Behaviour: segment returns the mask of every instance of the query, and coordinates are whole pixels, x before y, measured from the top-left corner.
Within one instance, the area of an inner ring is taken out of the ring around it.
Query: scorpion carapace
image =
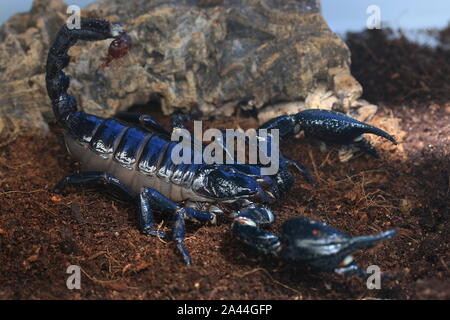
[[[139,208],[138,222],[140,230],[147,235],[166,237],[166,233],[155,226],[152,213],[156,210],[173,216],[174,223],[171,235],[186,264],[191,264],[191,259],[184,243],[186,219],[215,223],[216,215],[233,207],[232,233],[239,239],[263,253],[273,255],[282,259],[300,261],[323,270],[364,275],[351,258],[351,253],[355,250],[369,247],[378,242],[393,237],[395,230],[375,235],[355,237],[348,236],[322,223],[302,218],[287,220],[283,226],[281,237],[264,230],[263,226],[272,223],[276,217],[265,205],[272,203],[288,192],[294,181],[291,167],[298,169],[308,181],[313,182],[307,171],[298,161],[292,160],[280,154],[279,171],[271,175],[262,175],[263,164],[252,165],[240,163],[224,164],[211,164],[187,162],[175,163],[172,158],[172,151],[177,142],[171,141],[170,134],[150,116],[123,112],[106,119],[79,111],[74,97],[67,93],[70,81],[63,71],[70,61],[67,50],[79,40],[92,41],[113,39],[109,52],[109,60],[120,58],[127,53],[131,45],[130,39],[121,26],[104,20],[82,19],[80,29],[69,29],[66,25],[60,30],[48,54],[46,84],[56,118],[63,128],[66,145],[69,152],[82,166],[82,172],[67,176],[58,183],[54,190],[59,193],[67,186],[105,185],[109,188],[119,191],[135,201]],[[377,156],[376,150],[361,135],[369,132],[396,143],[395,139],[386,132],[337,112],[318,110],[306,110],[293,115],[278,117],[263,125],[258,129],[278,129],[281,137],[296,134],[302,130],[307,134],[329,142],[356,146],[373,156]],[[180,117],[175,117],[173,123],[175,127],[183,126]],[[198,151],[193,150],[192,159]]]

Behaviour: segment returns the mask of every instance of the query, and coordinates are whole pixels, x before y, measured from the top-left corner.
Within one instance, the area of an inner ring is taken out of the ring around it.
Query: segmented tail
[[[46,81],[47,91],[52,103],[54,114],[58,121],[63,122],[67,119],[68,115],[77,111],[77,102],[75,98],[66,92],[70,84],[70,79],[62,70],[69,64],[70,58],[67,51],[79,40],[92,41],[104,40],[112,38],[117,38],[124,33],[121,26],[117,24],[112,24],[106,20],[88,19],[81,19],[80,29],[75,28],[71,29],[65,24],[58,33],[53,44],[50,49],[48,55],[46,69]]]

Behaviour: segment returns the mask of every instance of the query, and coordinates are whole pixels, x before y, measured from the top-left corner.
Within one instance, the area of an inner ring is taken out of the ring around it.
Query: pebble
[[[448,114],[450,114],[450,104],[447,104],[445,108],[445,112]]]
[[[430,106],[428,107],[432,113],[434,113],[438,111],[439,111],[440,107],[438,104],[430,104],[432,105],[428,105]]]

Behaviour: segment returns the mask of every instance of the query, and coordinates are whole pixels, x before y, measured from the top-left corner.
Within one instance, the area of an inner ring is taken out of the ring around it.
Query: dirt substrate
[[[352,60],[351,69],[352,73],[364,87],[364,98],[374,103],[385,102],[392,104],[402,103],[406,101],[410,102],[429,103],[433,101],[444,104],[450,100],[450,23],[446,28],[439,30],[430,30],[426,32],[430,40],[434,40],[434,46],[422,45],[408,39],[401,30],[394,31],[388,28],[379,30],[369,30],[353,33],[347,33],[346,42],[351,52]]]
[[[116,200],[104,193],[93,190],[79,190],[66,196],[57,196],[46,191],[65,175],[77,169],[66,154],[60,131],[55,127],[47,137],[21,136],[0,149],[0,299],[41,299],[213,299],[412,299],[450,298],[449,220],[450,128],[449,105],[424,106],[414,109],[404,107],[384,108],[372,122],[383,128],[382,117],[398,117],[406,134],[398,149],[378,139],[373,139],[383,158],[377,161],[364,155],[340,164],[332,147],[322,153],[316,140],[291,138],[282,147],[288,156],[302,161],[311,171],[317,183],[317,188],[309,187],[298,174],[293,190],[271,207],[279,219],[271,228],[274,232],[289,218],[304,216],[326,222],[348,233],[357,235],[374,233],[393,228],[400,230],[400,234],[390,241],[355,256],[363,268],[376,263],[385,272],[402,275],[399,279],[383,281],[381,290],[368,290],[364,282],[357,277],[345,278],[333,274],[319,273],[305,268],[259,256],[230,236],[230,220],[224,216],[217,226],[188,224],[186,244],[193,258],[194,266],[186,268],[173,244],[140,234],[136,226],[136,205]],[[73,264],[82,267],[81,290],[69,291],[66,286],[66,267]],[[227,123],[227,127],[248,127],[256,125],[251,121],[238,118],[234,124]],[[158,215],[157,219],[167,230],[170,217]],[[226,125],[217,122],[210,125],[218,127]]]

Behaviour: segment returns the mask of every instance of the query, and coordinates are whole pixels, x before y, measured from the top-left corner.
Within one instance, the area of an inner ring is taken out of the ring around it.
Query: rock
[[[353,103],[357,99],[362,95],[362,87],[350,73],[348,69],[337,67],[339,68],[331,68],[329,72],[332,76],[332,80],[333,82],[332,87],[334,92],[342,102],[344,111],[348,111]]]
[[[65,5],[58,1],[36,1],[30,12],[18,14],[10,18],[0,29],[0,117],[10,119],[13,123],[13,127],[21,127],[38,129],[42,131],[48,130],[47,124],[42,115],[49,110],[49,99],[45,96],[44,69],[46,51],[49,46],[49,40],[54,30],[64,23],[64,17],[58,12],[63,12]]]
[[[342,104],[338,98],[334,93],[334,92],[330,90],[322,83],[317,85],[316,89],[307,96],[305,102],[305,109],[321,109],[332,110],[336,106],[338,110]]]
[[[207,115],[230,116],[238,106],[267,111],[271,105],[281,102],[305,102],[309,106],[347,111],[361,94],[362,88],[349,72],[350,53],[343,41],[329,29],[321,15],[319,0],[229,0],[165,0],[131,1],[103,0],[94,3],[81,14],[85,17],[99,17],[122,23],[133,38],[134,46],[129,58],[102,71],[98,69],[104,60],[109,42],[81,43],[71,49],[72,63],[65,71],[73,78],[70,90],[84,110],[99,115],[108,116],[136,104],[145,104],[150,100],[159,99],[164,113],[169,114],[178,106],[188,111],[199,110]],[[13,16],[0,28],[0,117],[8,117],[19,127],[45,131],[53,117],[44,84],[44,71],[47,51],[52,40],[67,18],[65,4],[59,0],[36,0],[30,12]]]
[[[367,122],[368,122],[373,118],[376,113],[378,109],[378,106],[371,104],[368,102],[364,100],[360,99],[361,100],[357,100],[354,104],[356,108],[352,108],[348,115],[360,121]]]
[[[258,114],[258,120],[261,124],[266,122],[278,116],[283,115],[287,115],[297,113],[303,110],[307,110],[305,102],[289,102],[287,103],[281,103],[273,105],[270,105],[260,110]]]

